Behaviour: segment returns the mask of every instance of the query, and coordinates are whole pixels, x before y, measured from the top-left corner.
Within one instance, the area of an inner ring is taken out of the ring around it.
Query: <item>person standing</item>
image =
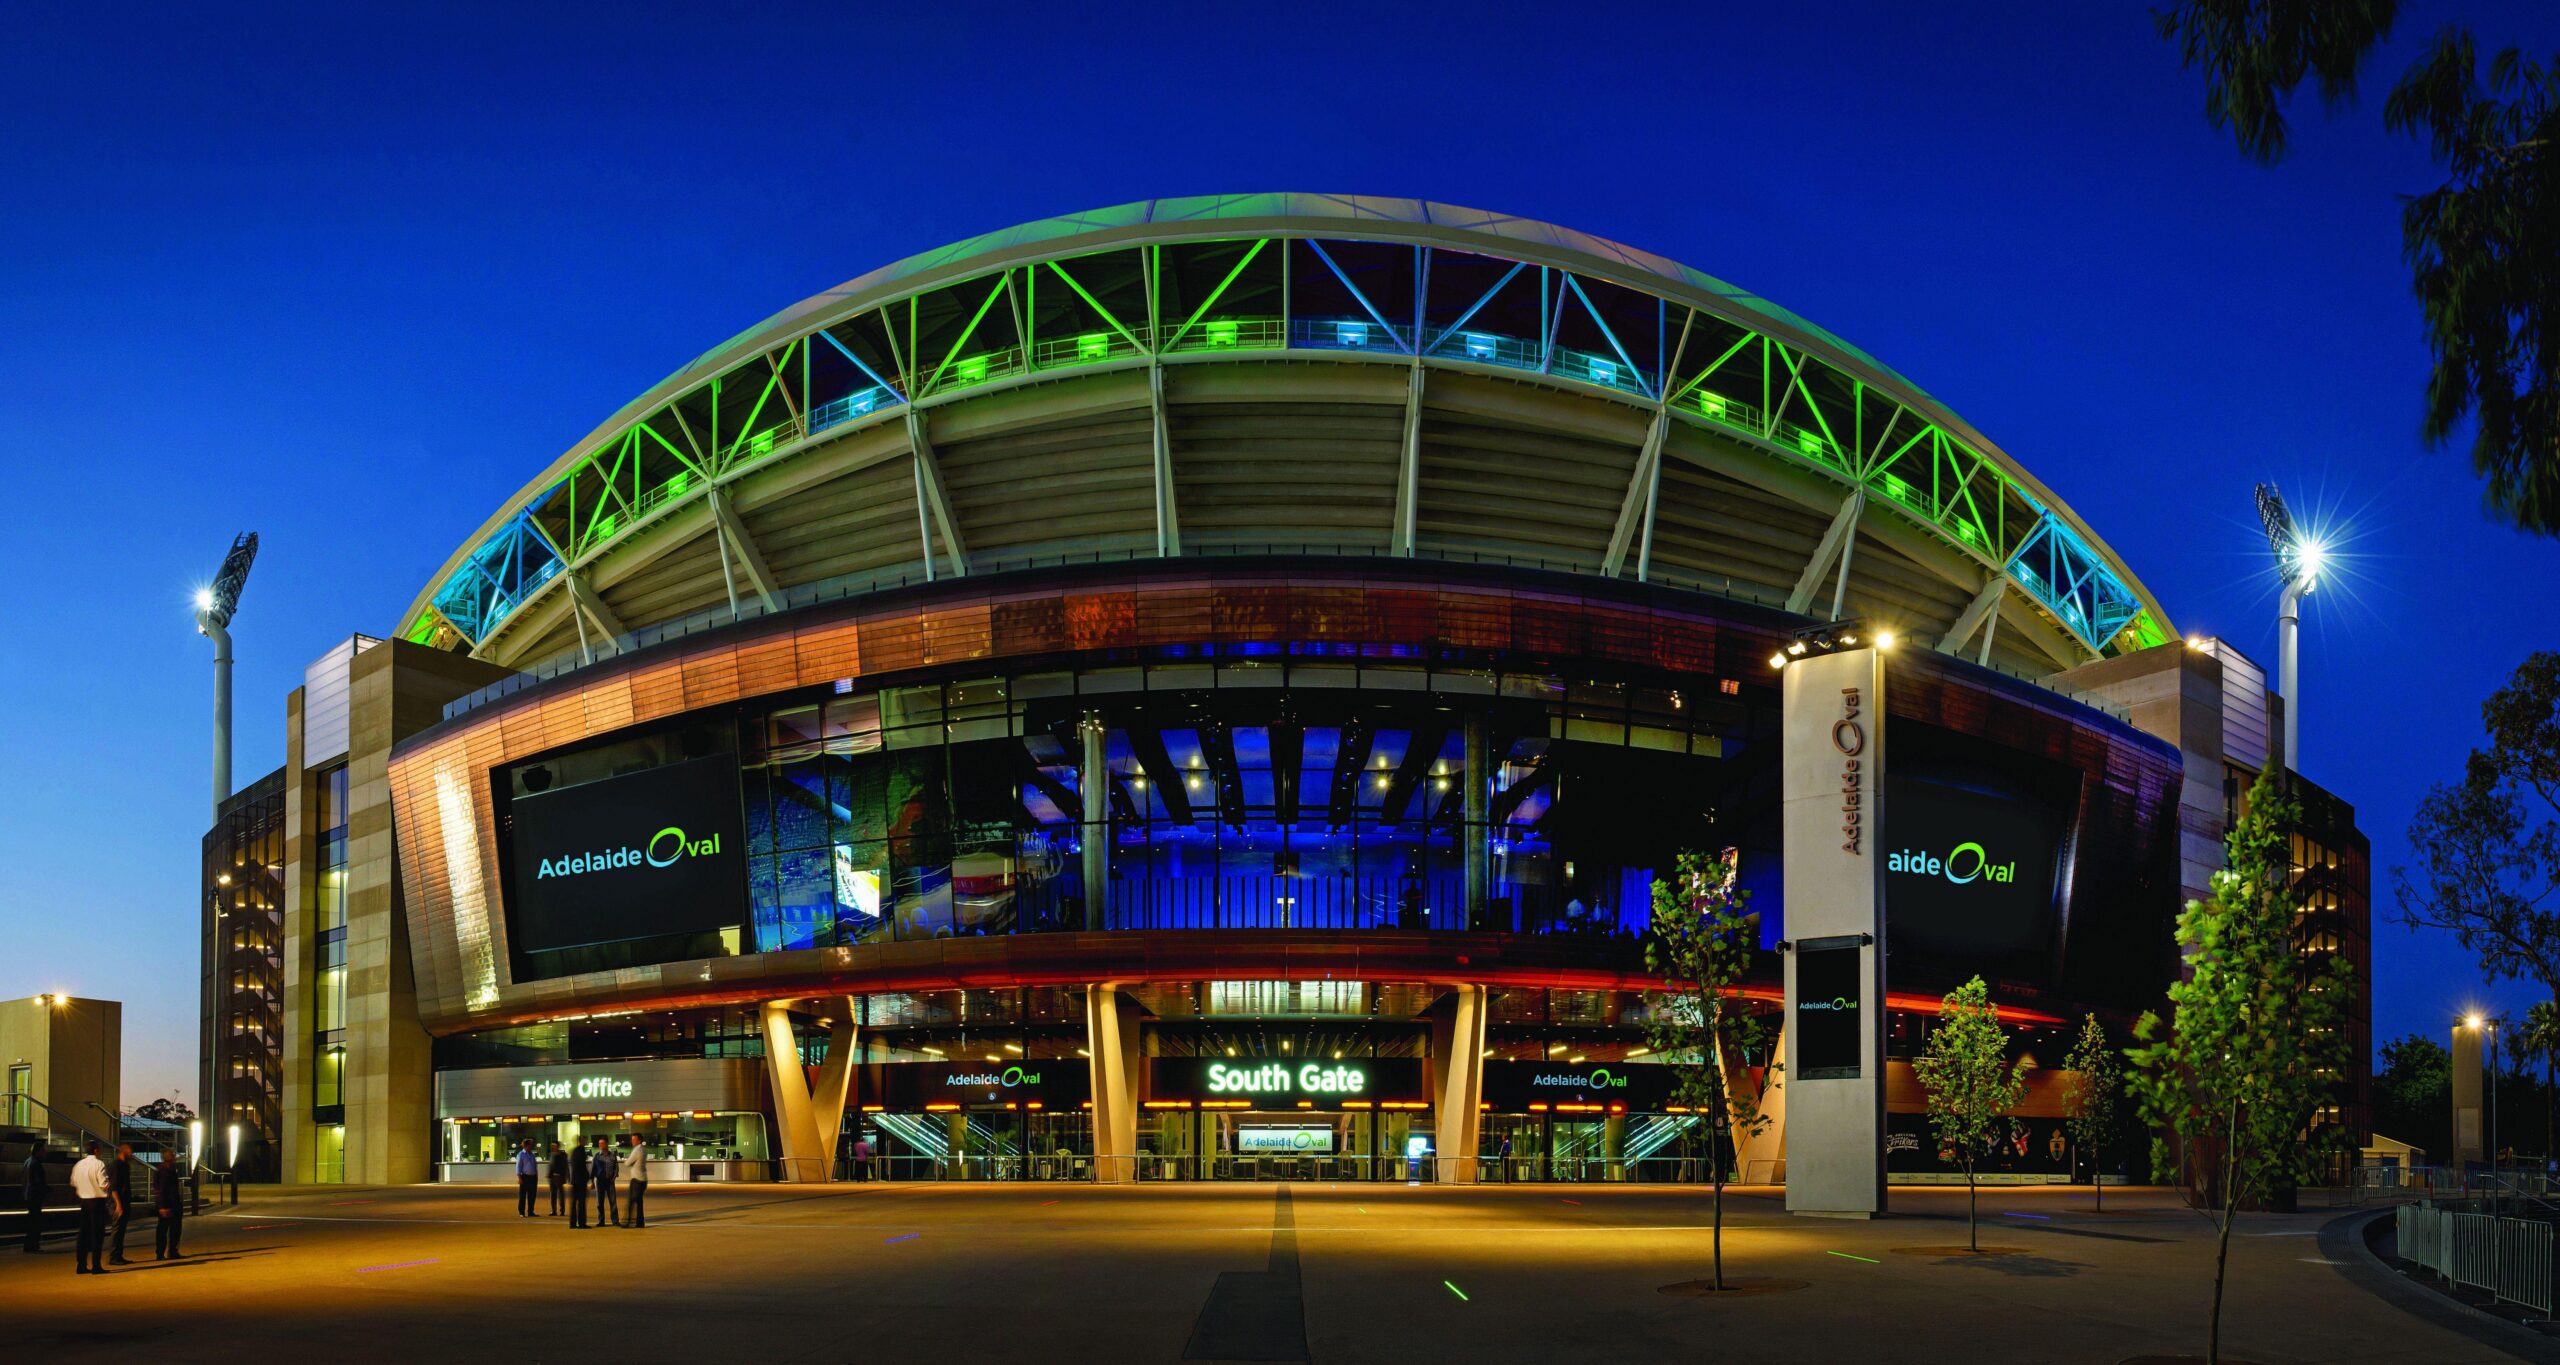
[[[157,1221],[155,1232],[155,1259],[164,1261],[183,1257],[180,1246],[185,1207],[185,1181],[174,1152],[164,1150],[152,1177],[152,1191]]]
[[[25,1254],[38,1254],[41,1250],[43,1208],[50,1195],[40,1149],[30,1150],[23,1166],[22,1179],[22,1204],[27,1217],[22,1249]]]
[[[130,1264],[124,1254],[127,1230],[132,1212],[131,1202],[133,1183],[133,1150],[130,1144],[118,1143],[116,1159],[110,1165],[113,1228],[108,1264],[119,1266]]]
[[[853,1149],[853,1179],[858,1182],[867,1182],[871,1176],[870,1168],[873,1158],[873,1150],[867,1135],[858,1137]]]
[[[568,1159],[560,1143],[553,1141],[548,1165],[549,1203],[549,1216],[560,1216],[564,1211],[564,1186],[568,1179]]]
[[[518,1217],[535,1217],[536,1193],[540,1170],[540,1162],[530,1139],[521,1139],[515,1162],[518,1185]]]
[[[643,1136],[635,1135],[632,1139],[629,1162],[630,1172],[626,1182],[626,1201],[630,1214],[630,1226],[634,1228],[645,1227],[645,1196],[648,1184],[648,1159]]]
[[[590,1178],[589,1155],[585,1140],[581,1135],[568,1157],[568,1171],[570,1183],[570,1215],[572,1228],[583,1228],[587,1226],[587,1191]]]
[[[108,1167],[101,1157],[101,1144],[93,1139],[87,1145],[86,1153],[70,1172],[73,1193],[80,1206],[80,1221],[75,1253],[77,1274],[107,1273],[102,1260],[110,1204]]]
[[[1499,1183],[1509,1183],[1511,1175],[1512,1137],[1506,1133],[1501,1139],[1497,1157],[1497,1168]]]
[[[608,1142],[599,1141],[594,1153],[591,1173],[596,1195],[596,1215],[594,1227],[619,1226],[620,1221],[615,1189],[618,1166],[613,1150]]]

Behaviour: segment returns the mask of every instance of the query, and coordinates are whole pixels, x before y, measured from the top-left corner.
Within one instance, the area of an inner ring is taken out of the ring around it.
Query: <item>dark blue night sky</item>
[[[127,1095],[192,1094],[197,979],[196,842],[206,823],[207,658],[185,602],[241,528],[266,541],[239,620],[242,781],[281,761],[283,698],[306,662],[351,631],[386,633],[428,575],[498,504],[613,410],[694,355],[804,296],[906,254],[1019,221],[1157,195],[1293,189],[1423,197],[1548,219],[1669,255],[1793,308],[1911,376],[2020,458],[2118,548],[2185,631],[2218,634],[2272,666],[2274,583],[2248,495],[2265,478],[2344,538],[2351,576],[2313,596],[2305,630],[2304,766],[2354,803],[2374,844],[2379,921],[2413,803],[2478,738],[2478,704],[2530,649],[2560,647],[2536,610],[2560,551],[2488,523],[2464,456],[2417,442],[2424,353],[2399,251],[2397,196],[2435,183],[2423,149],[2380,131],[2379,98],[2420,40],[2448,18],[2546,53],[2560,48],[2560,10],[2414,2],[2354,109],[2298,108],[2294,157],[2262,170],[2202,123],[2200,92],[2137,5],[1882,5],[1814,17],[1780,6],[1449,8],[1371,6],[1105,7],[444,7],[441,18],[386,18],[370,8],[31,6],[15,15],[0,63],[0,449],[16,490],[3,532],[15,584],[0,612],[0,720],[10,761],[0,809],[0,995],[58,989],[127,1000]],[[2475,1000],[2522,1008],[2523,989],[2485,990],[2457,945],[2379,927],[2376,1037],[2442,1029]]]

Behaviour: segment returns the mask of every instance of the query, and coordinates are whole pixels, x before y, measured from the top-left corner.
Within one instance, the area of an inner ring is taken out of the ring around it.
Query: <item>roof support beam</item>
[[[1936,647],[1941,653],[1956,655],[1987,620],[1993,618],[2008,582],[2006,575],[1992,574],[1977,595],[1960,614]]]
[[[924,414],[911,408],[905,416],[914,462],[914,473],[922,509],[930,514],[931,528],[940,532],[947,556],[950,576],[965,576],[965,551],[948,498],[933,457]],[[930,575],[934,548],[928,533],[924,549]]]
[[[573,602],[585,618],[589,620],[610,640],[628,633],[618,618],[603,601],[589,582],[583,572],[566,575],[567,586]]]
[[[1400,454],[1393,528],[1391,534],[1391,554],[1410,558],[1416,552],[1419,488],[1419,437],[1425,372],[1418,358],[1409,371],[1408,390]]]
[[[1609,578],[1619,576],[1629,549],[1640,531],[1646,532],[1647,545],[1659,483],[1660,456],[1669,425],[1668,412],[1658,407],[1644,437],[1603,561],[1601,573]],[[1639,579],[1644,576],[1644,566],[1640,562]]]
[[[1834,565],[1842,561],[1845,547],[1850,541],[1864,504],[1864,489],[1853,489],[1843,503],[1786,600],[1786,611],[1803,615],[1810,606],[1813,596]],[[1845,564],[1842,578],[1845,584]],[[1838,604],[1835,600],[1835,619]]]
[[[1179,556],[1182,551],[1167,419],[1164,371],[1160,361],[1149,365],[1149,381],[1152,430],[1157,553],[1161,556]]]
[[[709,493],[709,503],[722,544],[724,575],[728,572],[729,557],[733,554],[769,613],[780,609],[775,580],[760,551],[732,503],[717,487]],[[736,605],[736,593],[733,585],[730,590],[733,613]]]

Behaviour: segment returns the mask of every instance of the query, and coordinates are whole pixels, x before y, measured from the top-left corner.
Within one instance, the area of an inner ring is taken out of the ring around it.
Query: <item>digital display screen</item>
[[[1852,937],[1839,940],[1796,943],[1794,951],[1796,1002],[1794,1020],[1796,1059],[1794,1079],[1848,1079],[1860,1076],[1863,1063],[1863,983],[1861,977],[1861,945]]]
[[[2051,971],[2056,920],[2056,820],[2041,804],[2027,798],[1996,795],[1969,787],[1905,777],[1888,778],[1885,808],[1885,920],[1890,948],[1997,974],[2040,978]]]
[[[645,938],[715,931],[744,923],[746,875],[738,769],[734,755],[722,754],[513,798],[508,887],[511,945],[517,952],[537,952]]]
[[[1157,1057],[1148,1061],[1148,1098],[1161,1100],[1240,1101],[1257,1108],[1289,1109],[1306,1100],[1319,1109],[1427,1099],[1422,1062],[1411,1058],[1372,1058],[1300,1060],[1284,1056],[1246,1059]]]

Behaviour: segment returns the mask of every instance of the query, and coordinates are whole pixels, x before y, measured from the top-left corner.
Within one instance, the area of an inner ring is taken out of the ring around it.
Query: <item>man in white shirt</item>
[[[636,1135],[632,1139],[625,1187],[626,1203],[630,1216],[629,1227],[645,1227],[645,1198],[648,1182],[648,1160],[643,1137]]]
[[[100,1156],[101,1144],[92,1139],[87,1145],[86,1155],[71,1169],[71,1184],[81,1212],[78,1238],[75,1248],[77,1274],[107,1274],[103,1261],[105,1236],[114,1195],[107,1165]]]

